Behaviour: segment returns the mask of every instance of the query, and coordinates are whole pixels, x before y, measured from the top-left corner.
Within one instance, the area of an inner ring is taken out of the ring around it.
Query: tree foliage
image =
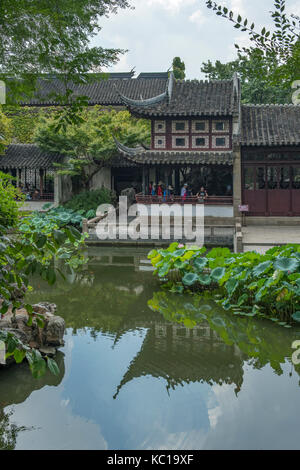
[[[28,144],[33,143],[33,138],[35,130],[39,122],[40,118],[44,115],[51,115],[54,110],[50,108],[26,107],[11,106],[7,105],[3,110],[4,114],[9,120],[11,128],[12,138],[12,142],[17,143]]]
[[[140,143],[150,143],[150,125],[147,121],[133,118],[128,111],[102,110],[97,106],[90,110],[83,110],[80,115],[81,121],[77,124],[70,123],[68,126],[58,131],[55,127],[55,118],[51,117],[47,119],[42,120],[36,131],[35,141],[41,149],[49,153],[58,153],[67,158],[66,161],[57,165],[59,169],[58,173],[64,175],[79,176],[85,188],[88,189],[91,180],[104,166],[108,164],[117,153],[116,146],[113,137],[114,136],[130,147],[134,146]]]
[[[18,209],[24,198],[19,189],[15,187],[12,183],[13,179],[10,175],[0,172],[0,226],[5,226],[3,227],[10,228],[15,227],[18,221]]]
[[[290,87],[292,83],[300,77],[300,39],[299,35],[300,25],[300,19],[294,15],[289,16],[286,12],[286,4],[285,0],[274,0],[274,10],[270,12],[274,25],[273,32],[264,27],[259,32],[256,28],[255,23],[248,20],[230,10],[226,7],[219,5],[215,2],[209,0],[206,1],[207,7],[215,11],[217,15],[227,19],[232,22],[235,28],[248,33],[252,44],[248,47],[242,47],[236,44],[239,56],[249,59],[255,52],[259,51],[266,67],[268,68],[267,81],[272,85],[286,86]],[[259,67],[257,73],[258,78],[263,71]]]
[[[291,89],[281,85],[271,85],[268,80],[269,69],[260,50],[254,50],[249,58],[240,56],[234,61],[229,62],[225,64],[217,60],[214,65],[211,61],[202,64],[201,71],[205,74],[207,79],[216,80],[232,79],[233,74],[237,72],[241,80],[241,97],[243,103],[260,104],[283,104],[291,102]]]
[[[7,229],[0,225],[0,318],[10,310],[14,313],[17,309],[25,308],[29,315],[28,327],[35,321],[39,327],[44,328],[43,315],[34,312],[33,307],[17,294],[16,289],[23,292],[28,288],[30,277],[35,273],[51,285],[55,283],[58,275],[65,277],[55,261],[62,260],[65,265],[73,270],[86,260],[81,252],[84,247],[84,237],[76,228],[62,224],[58,225],[56,221],[49,219],[46,224],[35,220],[34,215],[22,220],[21,225],[15,230],[13,238],[7,236]],[[39,378],[45,373],[47,367],[54,373],[58,373],[57,367],[54,361],[49,358],[44,359],[39,351],[25,344],[9,330],[0,330],[0,340],[6,343],[6,357],[13,356],[16,362],[20,363],[26,358],[34,377]]]
[[[179,58],[181,57],[175,57],[173,60],[172,66],[175,79],[182,80],[186,79],[185,78],[185,63]]]
[[[85,236],[72,226],[68,225],[69,220],[64,220],[44,216],[43,221],[34,213],[19,221],[18,216],[18,203],[15,199],[23,199],[18,189],[13,186],[11,177],[0,172],[0,191],[1,195],[0,202],[0,318],[10,310],[14,313],[18,308],[25,308],[29,315],[28,327],[34,320],[41,329],[44,324],[42,315],[35,313],[31,305],[26,303],[22,296],[28,287],[30,278],[33,274],[37,274],[51,285],[55,283],[58,275],[64,276],[56,262],[61,260],[69,269],[73,270],[86,261],[83,253]],[[0,341],[4,341],[6,345],[6,357],[13,356],[16,362],[20,363],[26,358],[35,377],[43,375],[47,367],[53,372],[57,371],[55,363],[49,358],[44,359],[38,350],[33,349],[24,343],[10,331],[0,329]],[[14,227],[13,237],[9,232],[10,227]]]
[[[114,192],[106,188],[102,187],[101,189],[85,191],[73,196],[68,202],[64,204],[64,209],[71,210],[75,212],[83,218],[92,219],[96,217],[97,208],[103,204],[116,204],[116,197]]]
[[[50,78],[54,75],[60,79],[61,83],[59,90],[51,95],[52,99],[65,106],[57,116],[57,127],[62,126],[77,119],[77,113],[86,103],[86,97],[74,96],[71,84],[84,84],[98,77],[102,68],[117,62],[119,55],[125,51],[118,49],[105,49],[101,47],[91,47],[90,41],[101,29],[98,19],[111,13],[116,13],[119,8],[129,8],[129,0],[82,0],[78,1],[70,0],[5,0],[0,3],[0,79],[6,80],[9,92],[7,97],[8,103],[15,103],[21,100],[24,94],[32,95],[35,89],[38,77]]]
[[[11,120],[4,114],[2,109],[0,106],[0,155],[4,153],[6,146],[11,142],[13,133],[13,128]]]

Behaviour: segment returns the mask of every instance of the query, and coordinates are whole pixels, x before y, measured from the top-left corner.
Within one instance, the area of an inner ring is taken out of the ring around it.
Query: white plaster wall
[[[234,216],[234,211],[233,206],[207,205],[205,207],[205,216],[208,217],[208,216],[213,217],[221,217],[230,218]]]
[[[198,205],[198,210],[196,214],[196,206],[186,205],[184,206],[180,205],[176,205],[177,209],[176,213],[170,216],[180,219],[185,214],[186,218],[192,217],[196,217],[196,215],[199,217],[203,216],[207,217],[226,218],[233,218],[233,212],[234,214],[233,206],[224,206],[216,205],[208,206]],[[147,215],[167,217],[171,214],[170,213],[171,206],[163,204],[163,201],[161,206],[155,204],[151,205],[146,205],[138,204],[137,207],[140,210],[141,216],[147,218],[145,212],[149,214]],[[184,207],[187,210],[184,213]]]

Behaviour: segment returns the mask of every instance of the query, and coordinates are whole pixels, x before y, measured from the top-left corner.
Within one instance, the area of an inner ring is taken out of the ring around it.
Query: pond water
[[[217,307],[212,301],[197,297],[172,295],[161,289],[151,272],[144,253],[135,249],[97,249],[91,250],[91,261],[86,271],[52,287],[35,281],[36,291],[28,296],[31,302],[48,301],[58,304],[58,312],[66,321],[65,345],[56,357],[61,371],[58,378],[49,373],[41,380],[33,379],[27,365],[16,366],[1,372],[0,395],[0,448],[31,449],[232,449],[300,449],[300,386],[300,367],[292,364],[292,343],[300,338],[300,329],[284,329],[270,322],[235,317]]]

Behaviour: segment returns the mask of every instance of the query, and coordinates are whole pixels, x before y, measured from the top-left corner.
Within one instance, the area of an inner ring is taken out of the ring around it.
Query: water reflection
[[[226,312],[211,300],[195,296],[181,296],[162,290],[153,293],[158,283],[147,273],[140,273],[126,268],[110,269],[92,265],[89,270],[77,275],[73,282],[57,286],[55,290],[51,289],[46,285],[40,286],[39,293],[34,293],[31,300],[35,302],[46,299],[59,305],[59,312],[65,319],[67,327],[72,329],[73,335],[82,330],[88,332],[95,341],[99,334],[111,336],[114,348],[123,336],[132,331],[145,331],[144,340],[138,353],[131,361],[114,394],[114,398],[117,398],[123,386],[135,378],[149,375],[165,379],[167,391],[185,383],[204,382],[211,384],[234,384],[236,393],[240,392],[243,382],[243,365],[248,362],[253,368],[260,369],[269,363],[276,375],[282,374],[282,365],[292,357],[291,343],[299,337],[299,330],[287,330],[267,321],[237,317]],[[299,365],[295,372],[300,372]]]
[[[243,356],[239,349],[232,346],[227,346],[208,325],[197,326],[192,329],[157,321],[149,328],[140,351],[133,360],[121,381],[114,396],[116,398],[124,385],[136,378],[148,375],[166,380],[166,390],[173,389],[180,385],[205,382],[212,386],[214,384],[234,384],[236,393],[240,390],[243,380]],[[222,362],[220,365],[220,357],[222,357]]]
[[[58,304],[58,313],[65,318],[67,327],[64,355],[60,356],[61,375],[56,383],[54,376],[46,377],[44,382],[35,382],[26,368],[12,368],[1,375],[0,401],[3,407],[17,403],[14,418],[18,426],[35,426],[39,430],[17,434],[17,448],[120,449],[172,448],[178,449],[223,448],[259,448],[261,440],[263,448],[296,448],[300,447],[298,430],[300,399],[298,383],[300,370],[291,365],[292,342],[299,337],[299,330],[286,330],[271,323],[231,316],[212,301],[195,296],[176,296],[160,290],[156,280],[148,271],[137,269],[137,262],[123,267],[118,252],[117,266],[101,264],[103,257],[80,274],[52,288],[40,281],[36,282],[37,291],[29,295],[29,301],[36,302],[46,300]],[[280,419],[286,422],[284,437],[280,429]]]
[[[152,311],[160,312],[166,320],[186,328],[192,336],[199,330],[207,330],[208,334],[218,338],[224,348],[234,348],[235,354],[250,364],[253,368],[260,369],[269,364],[275,373],[280,376],[283,372],[282,366],[288,359],[291,363],[292,348],[292,342],[299,338],[299,329],[287,330],[266,320],[258,320],[251,318],[243,318],[230,314],[222,309],[211,300],[200,296],[180,296],[163,291],[154,294],[153,298],[147,302]],[[300,366],[291,366],[296,372],[300,375]],[[218,344],[213,342],[213,349]],[[223,367],[223,363],[219,364],[219,368]]]
[[[21,426],[17,426],[15,423],[11,422],[11,418],[13,411],[6,413],[0,407],[0,450],[14,450],[16,445],[17,439],[19,433],[28,430],[28,428]]]
[[[34,391],[43,389],[46,385],[51,386],[58,386],[61,382],[64,376],[65,371],[64,364],[64,355],[61,351],[56,356],[56,360],[60,368],[60,372],[59,376],[55,376],[48,371],[43,378],[37,380],[33,379],[31,372],[26,364],[22,364],[18,366],[11,366],[10,368],[1,370],[0,405],[0,450],[14,450],[16,445],[19,433],[29,432],[33,430],[33,427],[18,425],[13,422],[14,409],[9,409],[9,411],[5,411],[6,408],[24,402]]]

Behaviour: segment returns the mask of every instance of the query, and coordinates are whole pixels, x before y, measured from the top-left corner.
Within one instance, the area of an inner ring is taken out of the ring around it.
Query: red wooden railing
[[[154,204],[181,204],[179,205],[186,204],[194,204],[201,203],[201,200],[195,196],[183,198],[180,196],[175,196],[163,197],[148,195],[144,195],[141,193],[136,194],[136,202],[140,204],[147,204],[145,205]],[[233,200],[232,196],[208,196],[204,201],[204,205],[233,205]]]

